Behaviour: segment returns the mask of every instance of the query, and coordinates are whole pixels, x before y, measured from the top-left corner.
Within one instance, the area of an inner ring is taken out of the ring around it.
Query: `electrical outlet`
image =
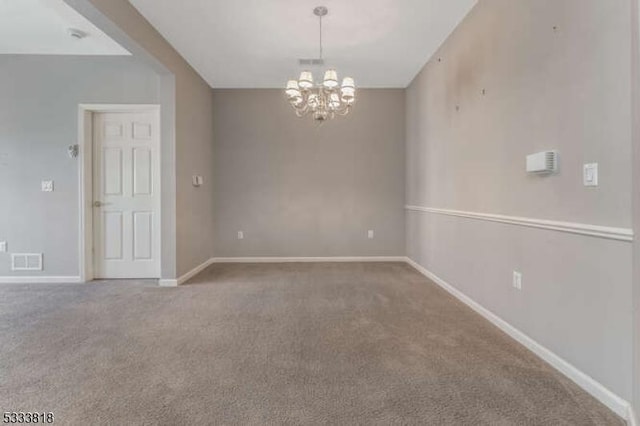
[[[244,239],[244,235],[243,231],[238,231],[237,235],[237,239],[239,240],[243,240]]]
[[[374,239],[374,232],[373,230],[369,230],[368,233],[368,238],[370,239]]]
[[[5,241],[0,241],[0,252],[7,252],[7,242]]]
[[[513,281],[512,283],[514,288],[520,290],[522,290],[522,273],[515,271],[513,273]]]

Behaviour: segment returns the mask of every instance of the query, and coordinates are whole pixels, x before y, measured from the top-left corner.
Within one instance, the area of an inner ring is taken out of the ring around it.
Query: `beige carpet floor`
[[[108,281],[82,285],[74,284],[0,285],[0,411],[52,411],[59,425],[199,424],[242,425],[306,424],[349,425],[622,425],[622,420],[567,379],[405,264],[315,264],[215,265],[181,288],[159,288],[153,281]]]

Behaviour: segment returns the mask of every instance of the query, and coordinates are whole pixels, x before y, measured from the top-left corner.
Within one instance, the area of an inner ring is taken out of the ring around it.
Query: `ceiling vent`
[[[314,66],[320,66],[324,65],[324,60],[319,58],[317,59],[298,59],[299,65],[307,66],[309,65]]]

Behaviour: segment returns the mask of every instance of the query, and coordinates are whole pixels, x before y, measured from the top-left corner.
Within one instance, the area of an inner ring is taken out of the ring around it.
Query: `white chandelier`
[[[312,116],[315,121],[322,122],[332,119],[337,115],[346,116],[355,102],[355,83],[353,78],[345,77],[340,86],[336,69],[328,69],[324,74],[324,80],[320,83],[315,83],[312,72],[307,70],[302,71],[298,80],[288,80],[285,92],[289,102],[298,117]],[[320,25],[320,58],[318,62],[323,63],[322,31],[322,18],[328,14],[328,9],[322,5],[314,9],[314,14],[319,17]]]

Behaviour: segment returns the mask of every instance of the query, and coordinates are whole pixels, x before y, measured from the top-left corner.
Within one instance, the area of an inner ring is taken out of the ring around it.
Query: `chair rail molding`
[[[608,239],[626,242],[632,242],[634,239],[634,230],[627,228],[608,227],[603,226],[580,223],[556,221],[532,218],[492,214],[473,212],[426,207],[409,205],[404,208],[409,211],[418,212],[478,220],[501,223],[518,226],[542,229]]]

